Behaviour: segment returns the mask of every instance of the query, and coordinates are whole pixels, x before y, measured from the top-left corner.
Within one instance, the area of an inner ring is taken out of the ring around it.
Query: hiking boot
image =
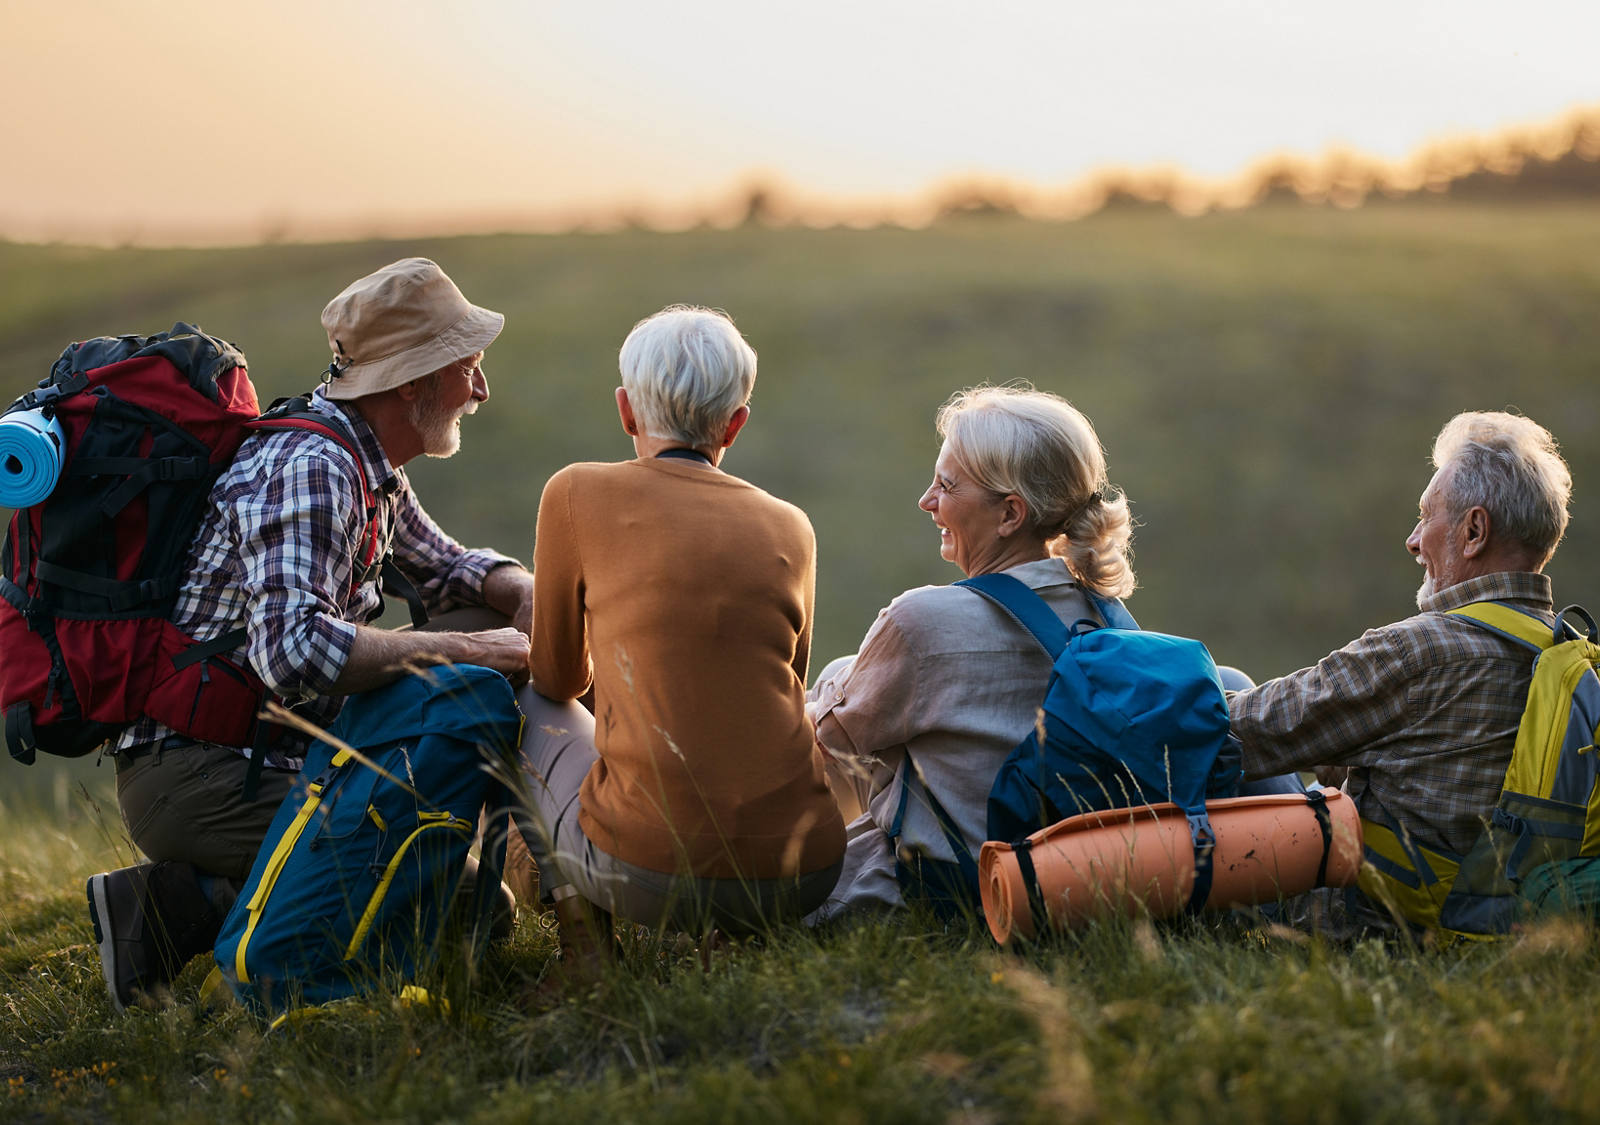
[[[112,1003],[119,1013],[125,1011],[137,993],[170,982],[194,956],[213,947],[221,921],[200,889],[192,866],[184,862],[147,863],[91,876],[86,888],[94,934],[101,958],[103,974]]]

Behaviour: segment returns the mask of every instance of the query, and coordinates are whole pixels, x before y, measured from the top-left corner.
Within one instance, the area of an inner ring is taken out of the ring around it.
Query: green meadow
[[[1405,552],[1434,432],[1458,410],[1515,408],[1546,424],[1562,443],[1576,480],[1572,530],[1551,568],[1559,600],[1600,606],[1595,488],[1600,479],[1600,205],[1412,201],[1346,211],[1281,204],[1191,219],[1129,206],[1063,225],[974,213],[919,231],[765,229],[483,237],[191,251],[0,245],[0,391],[22,394],[72,339],[196,323],[244,349],[263,400],[309,388],[329,359],[317,314],[348,281],[402,255],[435,257],[474,301],[505,312],[508,326],[486,360],[493,398],[465,424],[462,453],[407,469],[429,510],[460,539],[528,557],[542,482],[563,463],[628,456],[612,405],[617,349],[633,322],[672,301],[726,308],[761,355],[751,421],[724,466],[807,510],[818,532],[819,590],[813,666],[854,648],[879,608],[906,587],[956,578],[918,501],[937,451],[932,415],[954,389],[1021,379],[1069,398],[1092,418],[1138,518],[1134,612],[1146,627],[1193,636],[1260,679],[1308,664],[1364,629],[1408,614],[1421,573]],[[555,945],[547,922],[532,914],[471,985],[451,976],[449,1013],[377,1001],[341,1007],[289,1034],[266,1035],[241,1012],[206,1012],[193,966],[167,1008],[116,1017],[104,995],[81,889],[86,875],[129,859],[106,768],[0,765],[0,1119],[238,1121],[618,1119],[664,1121],[1408,1121],[1592,1119],[1599,1100],[1595,932],[1557,923],[1493,947],[1442,953],[1372,943],[1333,949],[1229,918],[1185,927],[1105,926],[1013,958],[977,928],[943,932],[925,918],[820,935],[788,934],[702,960],[691,947],[630,933],[623,968],[591,992],[541,992]]]

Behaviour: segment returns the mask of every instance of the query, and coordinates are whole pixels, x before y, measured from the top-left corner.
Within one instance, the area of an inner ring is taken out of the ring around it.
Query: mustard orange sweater
[[[823,780],[821,757],[803,707],[814,603],[815,540],[805,513],[748,483],[698,462],[653,458],[613,464],[575,463],[550,478],[540,503],[535,551],[535,608],[531,668],[534,689],[555,700],[573,699],[594,682],[598,759],[582,785],[580,823],[592,843],[619,859],[651,870],[703,876],[768,878],[816,871],[840,860],[844,846],[843,822]]]

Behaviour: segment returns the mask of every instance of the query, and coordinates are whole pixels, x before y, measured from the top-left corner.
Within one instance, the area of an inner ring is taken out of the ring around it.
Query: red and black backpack
[[[0,558],[0,705],[8,748],[15,759],[30,764],[38,751],[68,757],[85,755],[145,715],[190,738],[236,746],[253,745],[265,688],[249,667],[225,657],[245,639],[239,629],[202,645],[169,622],[211,487],[251,429],[311,428],[344,445],[361,465],[353,440],[337,421],[309,411],[304,398],[279,402],[263,416],[242,354],[235,346],[181,322],[166,334],[98,338],[68,346],[45,379],[4,411],[35,410],[58,421],[65,439],[60,480],[46,500],[14,512]],[[363,479],[369,531],[358,582],[373,577],[378,534],[375,502]]]

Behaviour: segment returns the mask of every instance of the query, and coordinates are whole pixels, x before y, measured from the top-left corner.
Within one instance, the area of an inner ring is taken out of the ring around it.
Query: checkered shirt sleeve
[[[1493,632],[1440,612],[1428,612],[1367,633],[1313,666],[1230,697],[1230,728],[1242,744],[1245,772],[1251,779],[1322,765],[1354,767],[1348,786],[1366,816],[1378,807],[1425,843],[1460,852],[1469,847],[1498,798],[1525,703],[1531,672],[1531,653]]]

